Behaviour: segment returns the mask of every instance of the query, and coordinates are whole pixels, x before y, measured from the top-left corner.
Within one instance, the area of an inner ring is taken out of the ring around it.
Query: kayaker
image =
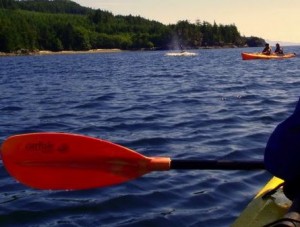
[[[274,52],[277,54],[284,54],[283,51],[283,49],[281,48],[279,43],[277,43],[276,46],[276,48]]]
[[[266,55],[270,55],[272,51],[271,47],[270,46],[268,42],[267,44],[266,42],[265,47],[262,52],[262,53]]]
[[[300,98],[293,113],[285,120],[278,125],[273,132],[270,137],[267,143],[264,156],[264,163],[267,170],[274,175],[284,180],[283,189],[284,194],[292,201],[292,205],[285,217],[294,220],[293,223],[297,223],[298,225],[280,225],[278,226],[300,226],[300,158]]]

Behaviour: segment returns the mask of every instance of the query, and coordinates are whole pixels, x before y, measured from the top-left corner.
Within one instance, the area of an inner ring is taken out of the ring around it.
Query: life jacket
[[[275,49],[274,53],[279,54],[283,54],[283,49],[281,48],[276,48],[276,51]]]

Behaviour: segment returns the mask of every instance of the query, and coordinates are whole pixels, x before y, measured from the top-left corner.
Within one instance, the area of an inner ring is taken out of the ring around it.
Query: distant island
[[[151,50],[188,49],[226,47],[242,47],[247,46],[251,47],[262,46],[265,44],[265,40],[258,37],[247,37],[241,36],[237,28],[234,24],[227,25],[212,23],[214,24],[199,20],[192,24],[188,20],[179,21],[175,24],[165,25],[159,22],[147,19],[137,16],[127,15],[129,16],[114,15],[110,12],[99,9],[93,9],[81,6],[73,1],[65,0],[0,0],[0,52],[25,54],[40,51],[79,51],[103,49],[138,50]]]

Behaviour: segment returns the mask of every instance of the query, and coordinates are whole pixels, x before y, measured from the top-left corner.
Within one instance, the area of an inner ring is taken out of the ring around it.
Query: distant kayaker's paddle
[[[10,137],[2,144],[1,151],[2,160],[8,172],[19,181],[28,186],[38,189],[65,190],[73,190],[88,189],[113,185],[131,180],[153,171],[161,171],[173,169],[207,169],[230,170],[259,170],[264,169],[264,164],[260,161],[225,161],[197,160],[172,160],[168,157],[146,157],[134,151],[111,142],[91,137],[74,134],[48,132],[50,133],[41,133],[23,134]]]

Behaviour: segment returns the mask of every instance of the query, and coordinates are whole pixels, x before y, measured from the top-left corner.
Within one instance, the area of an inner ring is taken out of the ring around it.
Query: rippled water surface
[[[196,56],[166,56],[166,52],[133,52],[13,57],[0,57],[0,143],[9,136],[21,133],[51,131],[76,133],[105,139],[137,151],[145,156],[164,156],[181,159],[262,160],[265,144],[274,127],[291,113],[299,97],[300,77],[300,59],[241,61],[241,51],[255,52],[259,49],[224,49],[220,50],[195,50]],[[115,186],[81,191],[46,191],[34,190],[19,183],[8,174],[4,166],[0,162],[0,226],[165,226],[229,226],[259,189],[271,177],[266,171],[183,170],[179,171],[153,172],[135,180]],[[285,50],[300,53],[300,47],[286,47]]]

